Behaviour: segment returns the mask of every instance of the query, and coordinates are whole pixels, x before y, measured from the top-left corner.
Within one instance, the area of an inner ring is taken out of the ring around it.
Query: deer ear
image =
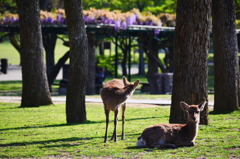
[[[205,106],[207,102],[205,101],[201,102],[198,106],[198,108],[201,110],[199,111],[203,111]]]
[[[186,103],[182,101],[180,103],[181,107],[184,111],[188,111],[188,110],[190,106]]]
[[[125,86],[129,84],[129,83],[126,77],[124,76],[122,77],[123,81],[123,82]]]
[[[136,88],[139,84],[139,80],[136,80],[134,83],[134,87]]]

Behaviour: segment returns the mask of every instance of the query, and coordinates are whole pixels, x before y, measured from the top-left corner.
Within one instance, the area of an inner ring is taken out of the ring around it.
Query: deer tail
[[[138,138],[138,140],[136,144],[137,147],[146,147],[146,142],[143,140],[141,136]]]

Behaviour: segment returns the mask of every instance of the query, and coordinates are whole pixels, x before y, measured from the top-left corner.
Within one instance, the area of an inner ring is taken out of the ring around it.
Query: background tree
[[[30,106],[34,106],[47,105],[52,104],[51,96],[49,90],[46,73],[46,70],[44,62],[43,49],[42,35],[40,21],[39,5],[39,1],[25,0],[18,0],[17,3],[19,16],[20,26],[20,42],[21,46],[20,49],[21,53],[22,71],[22,98],[21,105],[26,107]]]
[[[0,5],[0,13],[5,13],[3,12],[8,11],[12,13],[16,13],[17,11],[16,7],[17,9],[16,2],[15,1],[17,0],[1,0]]]
[[[175,34],[175,41],[174,64],[173,86],[172,99],[171,109],[170,116],[170,123],[182,123],[186,122],[186,114],[181,110],[180,105],[180,101],[184,101],[190,104],[198,104],[204,100],[207,100],[207,61],[208,53],[209,37],[210,15],[210,8],[211,0],[201,1],[203,0],[178,0],[176,14],[177,14]],[[201,124],[208,124],[208,107],[206,106],[201,116]]]
[[[96,33],[92,32],[88,32],[87,34],[88,38],[88,74],[87,72],[88,76],[86,91],[87,96],[88,95],[92,95],[96,94],[96,66],[96,50],[97,46],[104,40],[102,38],[97,36]]]
[[[64,0],[64,3],[67,21],[69,41],[70,43],[70,60],[69,77],[69,81],[67,89],[66,103],[66,107],[67,123],[71,123],[84,122],[86,119],[85,96],[87,72],[88,60],[88,46],[87,42],[88,42],[83,16],[81,0]]]
[[[176,4],[176,0],[111,0],[113,1],[105,0],[94,0],[90,1],[86,0],[83,0],[83,5],[84,9],[88,9],[92,7],[97,9],[108,8],[111,10],[115,10],[128,11],[134,9],[132,8],[137,8],[141,11],[150,11],[155,14],[164,13],[173,13],[175,12]]]
[[[234,0],[227,0],[229,1],[221,0],[213,0],[212,3],[213,28],[214,60],[214,69],[215,67],[214,74],[215,78],[214,79],[214,110],[223,111],[232,111],[238,109],[239,105],[238,97],[239,89],[238,91],[239,81],[239,73],[238,54],[236,28],[235,20],[236,20]]]

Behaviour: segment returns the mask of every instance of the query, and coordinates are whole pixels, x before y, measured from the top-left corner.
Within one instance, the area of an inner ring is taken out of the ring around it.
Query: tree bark
[[[170,123],[185,123],[187,120],[185,112],[182,111],[180,107],[180,101],[184,101],[190,104],[198,104],[204,100],[207,100],[207,76],[208,72],[207,63],[208,54],[209,38],[210,16],[210,8],[211,0],[204,0],[206,1],[198,0],[178,0],[177,7],[177,14],[175,34],[175,42],[174,67],[172,99],[171,109],[170,116]],[[208,106],[205,106],[204,110],[201,114],[200,124],[208,124]]]
[[[85,95],[87,75],[88,57],[88,46],[87,41],[88,43],[87,36],[83,17],[82,6],[82,0],[64,0],[65,9],[67,21],[69,41],[70,43],[70,62],[69,77],[69,81],[67,89],[66,104],[66,109],[67,123],[75,123],[82,122],[86,121],[86,116]]]
[[[239,90],[239,73],[238,54],[237,41],[236,28],[235,19],[236,21],[235,10],[235,5],[234,0],[213,0],[212,8],[213,24],[213,33],[214,55],[214,69],[215,67],[214,74],[215,78],[214,79],[214,110],[219,111],[231,111],[239,109],[239,101],[238,96]]]
[[[48,84],[47,80],[46,69],[44,62],[42,35],[40,21],[39,4],[38,0],[34,1],[30,0],[19,0],[17,1],[20,24],[20,42],[21,46],[20,50],[21,52],[22,74],[22,97],[21,106],[28,107],[53,104],[52,102]]]
[[[145,68],[144,57],[144,53],[141,42],[138,38],[138,42],[139,54],[139,65],[138,69],[139,69],[138,75],[145,75]]]
[[[54,51],[56,44],[57,37],[56,34],[46,34],[44,35],[43,36],[43,44],[45,49],[46,55],[46,60],[47,72],[47,76],[49,76],[49,74],[53,71],[55,63],[54,55]]]
[[[95,93],[95,82],[96,70],[96,66],[95,53],[97,44],[96,42],[96,38],[94,33],[88,33],[88,76],[86,92],[87,95],[94,95]]]
[[[58,61],[54,67],[52,71],[48,76],[48,81],[49,85],[52,85],[56,79],[57,76],[60,70],[61,69],[68,59],[70,55],[70,51],[69,51],[65,53]]]

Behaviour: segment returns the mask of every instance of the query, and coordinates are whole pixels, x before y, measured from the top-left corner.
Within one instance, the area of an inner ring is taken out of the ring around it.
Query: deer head
[[[191,106],[186,103],[182,101],[180,103],[182,110],[183,110],[188,113],[188,122],[199,123],[200,119],[200,112],[203,111],[205,106],[207,102],[205,101],[204,101],[198,105],[191,105]]]

